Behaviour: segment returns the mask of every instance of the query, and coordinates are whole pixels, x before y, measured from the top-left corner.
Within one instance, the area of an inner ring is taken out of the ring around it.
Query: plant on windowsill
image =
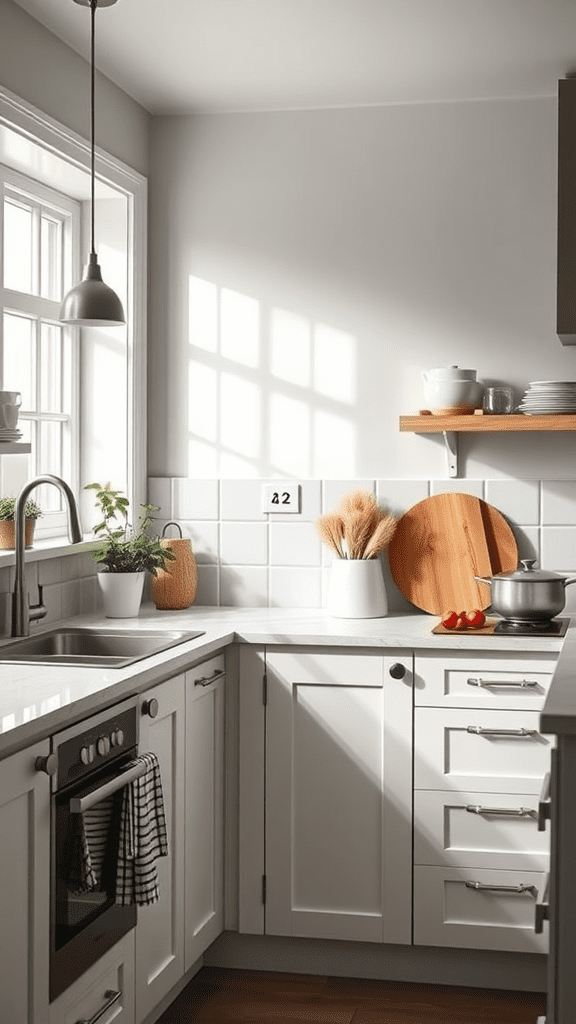
[[[14,516],[16,499],[12,496],[0,498],[0,549],[15,549],[15,531]],[[30,548],[33,544],[33,539],[36,520],[43,515],[41,507],[35,502],[29,499],[26,503],[25,510],[25,547]]]
[[[96,491],[96,504],[102,515],[102,521],[95,525],[93,532],[102,545],[92,552],[92,557],[102,568],[97,577],[103,595],[105,615],[109,617],[133,617],[138,615],[146,572],[156,575],[175,555],[167,548],[162,546],[158,537],[151,537],[149,533],[153,512],[158,510],[156,506],[141,503],[141,513],[135,529],[128,521],[129,499],[120,491],[111,489],[110,484],[91,483],[83,489]]]

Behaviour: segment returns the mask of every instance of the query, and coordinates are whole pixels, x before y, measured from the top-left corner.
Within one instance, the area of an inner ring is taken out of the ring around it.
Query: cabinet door
[[[35,769],[36,758],[49,754],[49,742],[45,741],[0,762],[0,903],[3,925],[0,929],[0,1018],[12,1024],[45,1024],[48,1013],[49,904],[50,790],[48,775]]]
[[[186,808],[185,831],[185,968],[187,971],[223,929],[223,894],[224,778],[224,727],[225,669],[224,654],[199,665],[186,673]]]
[[[160,894],[158,903],[138,907],[138,923],[136,931],[136,1021],[141,1021],[180,978],[184,972],[184,773],[185,684],[184,675],[180,675],[147,691],[140,699],[140,752],[153,751],[159,758],[169,846],[169,855],[156,861]]]
[[[411,937],[412,770],[411,766],[412,656],[383,657],[378,654],[292,648],[267,652],[266,765],[266,884],[265,929],[267,933],[378,942],[410,943]],[[403,679],[393,678],[389,670],[395,661],[404,667]]]

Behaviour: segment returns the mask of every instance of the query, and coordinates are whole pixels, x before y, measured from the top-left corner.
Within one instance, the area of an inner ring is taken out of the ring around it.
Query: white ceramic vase
[[[380,558],[370,559],[345,559],[335,558],[331,566],[328,590],[327,609],[329,615],[341,618],[362,618],[383,617],[387,615],[388,609],[387,598]]]
[[[113,618],[125,618],[138,616],[142,597],[145,571],[140,572],[122,573],[99,572],[97,577],[103,598],[105,616]]]

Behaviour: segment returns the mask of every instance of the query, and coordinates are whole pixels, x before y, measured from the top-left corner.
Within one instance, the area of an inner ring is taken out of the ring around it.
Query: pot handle
[[[484,584],[490,586],[492,585],[492,579],[487,577],[485,577],[473,576],[476,581]]]
[[[566,578],[563,582],[565,588],[571,584],[576,583],[576,575],[575,577]]]

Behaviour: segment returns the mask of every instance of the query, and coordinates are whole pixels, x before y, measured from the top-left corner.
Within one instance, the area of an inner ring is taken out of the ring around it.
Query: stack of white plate
[[[530,383],[519,406],[519,411],[529,415],[556,414],[565,414],[576,413],[576,381],[539,381]]]
[[[22,432],[17,429],[4,428],[0,427],[0,442],[17,441],[22,437]]]

